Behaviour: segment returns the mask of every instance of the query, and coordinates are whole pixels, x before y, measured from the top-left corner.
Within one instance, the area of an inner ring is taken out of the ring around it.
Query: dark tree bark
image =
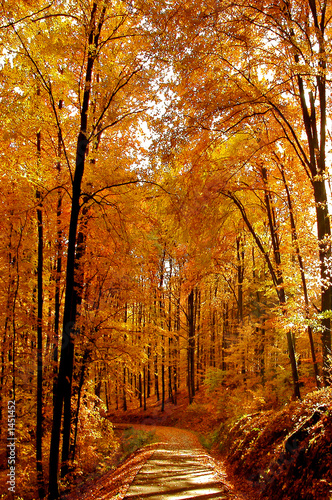
[[[8,270],[7,278],[8,282],[6,293],[7,297],[5,311],[5,319],[1,349],[1,361],[0,384],[0,436],[4,428],[2,422],[4,411],[4,403],[3,396],[6,392],[5,391],[6,381],[8,380],[7,360],[10,361],[10,350],[9,335],[11,319],[11,313],[13,296],[13,292],[15,285],[15,278],[13,270],[13,267],[15,263],[15,259],[13,255],[13,246],[12,242],[13,230],[13,226],[10,222],[9,239],[7,247],[8,252],[7,256]]]
[[[331,228],[326,187],[326,139],[327,117],[326,84],[326,64],[328,57],[326,50],[327,41],[325,31],[326,25],[325,21],[327,2],[322,3],[320,17],[315,0],[308,0],[309,9],[311,14],[317,40],[319,61],[315,82],[318,92],[318,114],[316,110],[315,99],[312,91],[309,92],[309,105],[307,104],[304,77],[301,73],[297,75],[297,83],[299,91],[303,121],[308,143],[309,156],[302,150],[302,159],[312,184],[316,209],[316,219],[317,223],[321,284],[321,309],[322,317],[321,321],[322,331],[321,335],[323,355],[323,378],[325,386],[331,385],[330,371],[331,365],[330,357],[331,353],[331,324],[329,313],[332,309],[332,287],[329,268],[329,261],[331,257]],[[302,55],[300,50],[297,50],[294,57],[296,63],[299,63]],[[287,20],[291,20],[291,12],[288,8],[284,10]],[[289,40],[294,36],[294,32],[291,28],[287,34]],[[309,21],[303,32],[310,27]],[[296,47],[293,42],[291,46]]]
[[[187,314],[188,332],[188,343],[187,354],[188,372],[187,374],[188,384],[189,404],[191,404],[195,395],[195,318],[194,295],[194,290],[192,289],[188,296],[187,301],[188,310]]]
[[[160,266],[160,271],[159,294],[159,304],[160,324],[161,328],[165,328],[165,308],[163,288],[164,286],[164,274],[165,270],[164,268],[165,264],[166,252],[166,243],[164,246],[162,258]],[[165,406],[165,389],[166,391],[165,382],[165,363],[166,359],[165,352],[165,339],[163,334],[161,337],[161,399],[161,410],[163,413]]]
[[[164,344],[165,340],[164,341],[164,336],[162,336],[161,343],[162,343],[161,350],[161,411],[163,412],[165,408],[165,348]]]
[[[123,398],[123,410],[126,411],[127,411],[127,402],[126,385],[126,368],[124,365],[123,370],[123,386],[122,390]]]
[[[119,388],[118,375],[119,371],[117,366],[116,372],[115,389],[115,400],[116,410],[120,409],[119,408]]]
[[[63,248],[63,238],[61,225],[62,203],[62,195],[60,187],[57,194],[57,230],[56,253],[55,285],[55,298],[54,321],[54,332],[53,355],[53,405],[54,407],[56,393],[58,366],[58,351],[59,337],[60,315],[61,291],[62,256]],[[62,139],[61,130],[58,133],[58,158],[61,158],[62,146]],[[61,163],[59,160],[56,166],[57,170],[57,176],[60,185]],[[58,107],[60,111],[62,108],[62,100],[60,100]]]
[[[286,193],[292,234],[292,238],[294,246],[298,261],[300,272],[301,277],[303,294],[305,305],[305,316],[307,320],[310,320],[309,304],[309,300],[306,281],[304,264],[300,250],[299,245],[295,221],[292,201],[288,184],[286,178],[283,166],[281,164],[280,170]],[[312,327],[308,324],[307,329],[311,352],[315,379],[317,388],[320,388],[318,365],[316,357],[315,349],[314,345]]]
[[[37,476],[38,490],[39,498],[45,498],[45,490],[43,470],[42,459],[43,418],[43,361],[42,334],[43,312],[43,219],[41,195],[40,191],[37,191],[36,196],[38,202],[37,211],[38,244],[37,285],[37,411],[36,434],[36,454]],[[40,163],[41,147],[41,133],[37,132],[37,162]]]
[[[64,419],[66,423],[63,430],[62,460],[67,462],[69,458],[69,453],[71,422],[71,414],[70,407],[74,348],[72,335],[75,326],[77,305],[75,298],[75,257],[77,238],[77,230],[80,206],[81,185],[84,173],[85,159],[88,143],[87,134],[88,116],[93,68],[95,63],[99,38],[103,23],[106,7],[104,5],[99,20],[97,24],[97,3],[94,1],[91,13],[88,38],[88,45],[89,49],[86,69],[84,90],[80,121],[80,131],[78,136],[76,152],[76,163],[72,191],[72,198],[67,257],[65,306],[64,307],[61,354],[53,415],[49,468],[49,500],[54,500],[59,497],[58,480],[58,470],[60,439],[61,420],[63,409],[65,403]]]
[[[243,285],[245,268],[244,267],[244,255],[245,257],[244,250],[243,239],[240,235],[236,239],[237,261],[237,295],[238,317],[238,321],[241,325],[243,321]]]
[[[71,449],[72,455],[72,459],[74,462],[75,458],[77,441],[78,427],[79,415],[81,399],[83,385],[84,385],[86,370],[90,355],[90,349],[86,348],[83,355],[82,364],[79,382],[77,396],[77,404],[75,416],[74,421],[74,436],[73,443]]]
[[[144,364],[143,369],[143,408],[145,412],[146,410],[146,377],[146,367]]]
[[[265,386],[265,336],[264,319],[261,327],[257,326],[255,331],[257,336],[257,346],[255,349],[257,357],[257,371],[260,375],[263,387]],[[254,247],[252,247],[252,259],[253,279],[254,284],[256,280],[256,273],[255,254]],[[257,309],[257,315],[259,314],[261,297],[258,289],[256,293]]]
[[[177,297],[176,302],[176,312],[174,329],[175,329],[175,337],[174,360],[174,404],[177,404],[177,399],[179,384],[179,375],[180,355],[179,342],[180,320],[180,297]]]
[[[151,376],[151,345],[149,344],[147,348],[147,355],[148,359],[147,360],[147,398],[149,398],[151,394],[151,381],[152,383]]]
[[[320,274],[322,282],[321,289],[321,312],[325,313],[332,310],[332,288],[329,273],[329,260],[331,256],[331,234],[330,215],[328,209],[328,201],[324,178],[326,170],[326,157],[325,153],[326,131],[326,86],[325,75],[321,74],[317,79],[320,104],[320,144],[318,140],[316,117],[313,94],[310,91],[310,113],[306,102],[304,84],[302,78],[298,75],[298,83],[303,117],[309,148],[310,159],[308,162],[314,194],[318,235],[319,256],[320,266]],[[321,321],[322,327],[323,371],[324,384],[329,386],[330,382],[329,368],[330,364],[329,357],[331,353],[331,343],[330,318],[324,315]]]
[[[157,352],[154,357],[154,378],[155,394],[158,402],[160,399],[159,389],[159,385],[158,366],[158,357]]]
[[[140,370],[138,380],[138,391],[139,403],[141,409],[143,407],[142,392],[142,375]]]
[[[286,303],[286,299],[282,269],[281,264],[281,257],[279,236],[274,208],[272,203],[271,194],[268,187],[267,170],[262,164],[261,169],[265,192],[265,202],[268,218],[271,237],[274,257],[276,268],[275,276],[277,287],[276,289],[283,314],[286,314],[285,307]],[[294,394],[296,398],[301,399],[297,365],[295,353],[295,348],[293,336],[291,331],[287,330],[286,334],[287,338],[289,355],[291,364],[294,387]]]
[[[224,302],[223,323],[222,339],[221,352],[221,367],[222,371],[226,371],[227,366],[226,361],[226,351],[228,344],[227,340],[229,331],[229,309],[228,302]]]
[[[199,390],[200,384],[201,357],[200,352],[202,349],[202,342],[200,337],[200,333],[201,307],[201,294],[200,290],[196,286],[195,295],[195,330],[196,344],[195,348],[196,352],[196,381],[194,382],[195,386],[195,392]]]

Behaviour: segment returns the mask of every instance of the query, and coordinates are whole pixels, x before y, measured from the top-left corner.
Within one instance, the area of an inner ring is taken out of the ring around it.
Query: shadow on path
[[[140,470],[127,492],[124,500],[178,500],[187,499],[206,500],[210,499],[221,500],[233,498],[228,487],[222,484],[213,468],[209,463],[209,457],[193,434],[188,431],[177,429],[156,427],[155,431],[164,441]]]

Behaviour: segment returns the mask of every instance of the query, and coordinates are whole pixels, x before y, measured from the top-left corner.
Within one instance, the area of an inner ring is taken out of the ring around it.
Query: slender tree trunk
[[[309,91],[309,105],[307,102],[303,77],[299,74],[297,78],[304,125],[309,149],[309,158],[304,158],[310,171],[315,200],[318,237],[321,285],[321,307],[322,317],[321,321],[322,331],[323,369],[323,377],[325,386],[331,385],[330,369],[331,365],[330,357],[331,353],[331,322],[329,317],[326,313],[332,310],[332,286],[330,277],[331,239],[331,230],[328,198],[325,185],[326,169],[326,138],[327,116],[326,87],[326,67],[327,57],[325,46],[325,22],[319,22],[315,0],[309,0],[309,4],[317,37],[319,49],[319,71],[316,77],[319,103],[319,126],[318,123],[313,92]],[[299,54],[295,53],[295,62],[299,63]]]
[[[174,404],[173,388],[172,381],[172,361],[173,363],[172,356],[172,339],[169,339],[169,343],[168,356],[169,360],[168,365],[168,392],[170,401]]]
[[[174,328],[176,333],[175,334],[174,362],[174,403],[177,404],[177,399],[179,383],[179,375],[180,353],[179,342],[180,320],[180,299],[181,298],[177,297],[176,304],[176,316]]]
[[[106,379],[104,382],[104,389],[105,393],[106,405],[107,412],[109,415],[110,411],[110,400],[109,387],[108,382]],[[108,376],[108,371],[107,374]],[[74,461],[74,458],[73,459]]]
[[[151,345],[149,344],[147,348],[147,353],[148,357],[147,364],[147,398],[150,398],[151,392]]]
[[[256,327],[256,334],[258,339],[257,341],[258,347],[256,348],[257,358],[257,370],[260,375],[263,388],[265,385],[265,330],[264,325],[260,327]],[[255,267],[256,269],[254,247],[252,247],[252,258],[253,280],[255,284],[256,278],[256,274]],[[261,315],[259,314],[260,307],[259,305],[261,300],[259,291],[256,292],[257,310],[257,316]]]
[[[201,366],[200,365],[201,361],[200,354],[200,348],[202,345],[200,347],[200,334],[201,304],[201,292],[196,287],[195,296],[195,325],[196,347],[196,364],[195,362],[196,368],[195,367],[196,375],[196,385],[194,380],[195,392],[199,390],[200,384],[200,370]]]
[[[236,239],[237,261],[237,295],[238,317],[238,322],[240,326],[243,321],[243,289],[244,273],[245,269],[244,268],[244,250],[243,239],[240,235]]]
[[[262,164],[261,169],[265,192],[265,201],[268,218],[271,237],[274,257],[276,268],[276,272],[275,274],[277,286],[277,291],[281,308],[284,315],[288,314],[285,309],[286,303],[286,299],[282,269],[281,264],[281,257],[279,236],[277,226],[276,218],[268,185],[267,170]],[[286,334],[288,346],[288,350],[290,359],[294,388],[294,396],[299,399],[301,399],[297,365],[295,353],[295,348],[293,336],[291,331],[287,330]]]
[[[215,307],[213,307],[210,313],[212,317],[211,318],[211,328],[210,341],[209,366],[211,367],[215,367],[216,365],[216,351],[215,353],[216,347],[216,312],[214,308]],[[210,297],[213,293],[212,288],[210,291]]]
[[[159,304],[160,324],[161,328],[165,328],[165,299],[163,291],[164,285],[164,270],[166,255],[166,243],[164,246],[162,258],[160,266],[160,272],[159,295]],[[165,345],[165,339],[163,334],[161,337],[161,378],[162,400],[161,410],[163,413],[165,406],[165,391],[166,387],[165,380],[165,364],[166,360]]]
[[[223,320],[223,330],[222,335],[221,356],[221,370],[225,372],[227,367],[226,362],[227,336],[228,338],[229,328],[229,315],[228,304],[226,301],[224,305]]]
[[[62,195],[60,187],[57,194],[57,231],[56,254],[56,263],[55,286],[55,299],[54,322],[54,333],[53,356],[53,407],[55,402],[58,368],[58,353],[59,337],[60,315],[61,291],[62,256],[63,250],[63,239],[61,223],[62,207]],[[58,158],[61,158],[62,148],[62,140],[61,133],[59,130],[58,135]],[[56,165],[58,182],[60,185],[61,164],[60,159]],[[58,107],[61,111],[63,103],[60,99]]]
[[[188,376],[187,374],[188,382],[189,404],[191,404],[195,395],[195,319],[194,296],[194,290],[192,289],[188,296],[187,303],[188,301],[188,349],[187,353],[188,359]]]
[[[37,475],[38,490],[39,498],[45,498],[45,490],[43,470],[42,459],[43,418],[43,363],[42,334],[43,312],[43,217],[42,210],[41,193],[37,190],[36,197],[38,201],[37,212],[38,236],[38,250],[37,279],[37,414],[36,437],[36,453]],[[40,161],[41,145],[41,136],[39,131],[37,137],[37,148],[38,162]]]
[[[82,210],[82,217],[79,230],[77,234],[77,239],[75,255],[74,276],[73,301],[75,309],[75,318],[82,301],[84,274],[83,263],[82,263],[86,248],[86,229],[87,219],[86,215],[88,210],[86,204]],[[72,380],[74,356],[74,347],[72,342],[71,344],[71,358],[67,376],[69,382],[66,386],[66,391],[64,399],[63,432],[62,462],[61,471],[61,477],[64,477],[67,473],[69,468],[70,452],[71,423],[72,419],[71,402]],[[74,328],[70,330],[77,335],[79,333],[78,330]],[[97,386],[100,393],[101,382],[99,381]],[[99,397],[100,394],[95,394]]]
[[[296,227],[295,221],[292,201],[290,193],[283,166],[281,166],[281,173],[287,197],[289,212],[292,235],[293,242],[298,261],[302,284],[303,295],[305,304],[305,316],[307,320],[310,320],[309,303],[309,299],[308,295],[307,286],[303,261],[299,246]],[[315,348],[314,345],[312,327],[308,324],[307,330],[310,346],[314,370],[314,374],[317,388],[320,388],[318,365],[316,358]]]
[[[126,387],[126,368],[124,365],[123,370],[123,410],[126,411],[127,411],[127,404]]]
[[[243,322],[243,285],[245,268],[244,267],[244,256],[245,258],[244,248],[243,235],[239,235],[236,239],[237,266],[237,305],[238,309],[237,322],[238,333],[239,339],[243,340],[243,335],[241,329]],[[245,367],[246,365],[246,360],[245,345],[243,345],[242,353],[241,368],[241,372],[244,376],[246,371]]]
[[[274,258],[276,266],[276,271],[275,271],[270,258],[263,245],[259,237],[255,231],[247,216],[246,210],[241,202],[237,197],[230,193],[227,194],[234,202],[241,212],[243,219],[254,239],[267,264],[273,283],[275,287],[279,302],[283,315],[288,314],[285,308],[286,300],[282,272],[281,267],[280,252],[275,222],[273,219],[273,214],[271,210],[268,192],[266,192],[266,203],[272,242]],[[288,330],[286,333],[290,362],[292,373],[294,392],[294,396],[300,400],[300,394],[298,374],[292,333]],[[264,183],[264,167],[262,167],[262,173]]]
[[[18,244],[16,250],[16,255],[13,255],[13,266],[15,266],[16,277],[15,284],[13,291],[13,298],[11,311],[12,333],[12,349],[8,351],[8,358],[9,364],[11,361],[12,373],[12,389],[11,400],[16,401],[16,332],[16,308],[20,283],[19,254],[19,249],[21,245],[22,239],[23,231],[21,231]],[[31,395],[32,393],[32,387],[31,389]]]
[[[328,203],[324,181],[317,180],[313,182],[315,195],[318,233],[319,247],[319,256],[322,282],[321,291],[321,313],[327,313],[332,310],[332,290],[330,274],[331,244],[330,240],[331,236],[330,221],[328,210]],[[322,329],[322,335],[321,333],[323,356],[323,377],[325,386],[331,385],[331,377],[330,373],[331,367],[331,363],[330,359],[331,353],[331,322],[329,316],[324,314],[321,321]]]
[[[143,365],[143,408],[145,412],[147,407],[146,404],[146,371],[146,367],[147,366]]]
[[[116,373],[115,390],[115,402],[116,410],[120,409],[119,408],[119,388],[118,375],[119,371],[117,368]]]
[[[59,497],[58,480],[58,470],[60,439],[61,419],[65,400],[65,408],[64,415],[66,423],[63,430],[62,458],[66,463],[69,458],[69,453],[71,418],[70,411],[72,374],[74,350],[72,333],[76,320],[75,286],[75,251],[77,239],[77,230],[80,207],[81,184],[83,178],[85,163],[85,157],[88,143],[87,136],[87,125],[93,68],[96,58],[98,43],[106,9],[104,5],[97,27],[96,25],[97,5],[95,1],[92,7],[88,38],[89,51],[87,61],[81,116],[80,130],[77,142],[75,171],[73,180],[71,214],[70,221],[67,257],[65,306],[64,307],[61,354],[53,415],[49,467],[49,500],[54,500]]]
[[[11,314],[11,304],[13,297],[13,291],[15,283],[15,279],[12,270],[13,264],[14,264],[12,252],[13,251],[12,244],[12,239],[13,227],[11,222],[10,225],[8,248],[8,255],[7,259],[8,265],[8,278],[7,295],[5,317],[4,329],[1,348],[1,362],[0,385],[0,437],[4,427],[2,424],[4,403],[3,402],[3,395],[7,392],[5,391],[6,379],[6,355],[10,354],[9,341],[9,332],[11,320],[10,316]]]
[[[154,376],[155,388],[155,392],[157,400],[158,402],[160,399],[159,389],[159,385],[158,366],[158,357],[157,352],[154,357]]]
[[[140,370],[139,374],[138,383],[138,389],[139,405],[141,409],[143,405],[142,398],[142,375]]]
[[[162,344],[161,351],[161,379],[162,399],[161,410],[163,413],[165,406],[165,348],[164,344],[165,340],[163,335],[161,340]]]
[[[84,351],[80,376],[78,388],[77,399],[77,404],[75,416],[74,421],[74,438],[73,443],[71,448],[72,454],[72,459],[74,462],[76,451],[77,441],[78,429],[79,415],[81,399],[83,385],[84,385],[86,369],[90,354],[90,350],[88,348]]]
[[[170,336],[168,340],[168,390],[169,400],[174,404],[173,390],[172,381],[173,355],[172,357],[173,351],[173,340]],[[169,298],[169,304],[168,317],[169,315],[168,324],[168,330],[170,335],[171,335],[172,322],[171,319],[171,305],[170,296]]]

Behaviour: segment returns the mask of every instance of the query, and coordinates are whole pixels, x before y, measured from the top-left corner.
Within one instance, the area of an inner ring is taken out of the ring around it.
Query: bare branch
[[[17,24],[27,19],[29,19],[38,14],[48,9],[52,6],[54,2],[52,1],[50,4],[37,11],[22,18],[18,20],[14,21],[11,22],[5,25],[0,26],[0,29],[5,29],[9,27],[13,27]]]

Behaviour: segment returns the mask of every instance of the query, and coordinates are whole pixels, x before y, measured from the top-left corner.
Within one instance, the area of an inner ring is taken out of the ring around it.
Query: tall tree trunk
[[[140,370],[138,380],[138,391],[139,405],[141,409],[143,407],[142,392],[142,374]]]
[[[273,266],[272,262],[267,251],[266,252],[260,238],[255,231],[247,215],[245,208],[241,202],[236,196],[229,192],[227,196],[232,199],[240,211],[244,221],[255,241],[260,251],[266,262],[275,288],[281,309],[283,314],[287,314],[285,307],[286,301],[282,271],[280,266],[281,262],[280,257],[280,252],[275,223],[273,220],[273,214],[271,210],[268,192],[266,194],[266,202],[273,249],[273,253],[276,266],[276,272]],[[300,399],[300,394],[299,383],[296,359],[292,333],[287,329],[286,336],[287,342],[293,381],[294,395],[296,398]],[[264,166],[261,174],[264,176]]]
[[[42,461],[42,448],[43,426],[43,362],[42,335],[43,313],[43,220],[41,194],[38,190],[36,196],[38,202],[37,211],[38,244],[37,283],[37,411],[36,434],[36,454],[37,476],[38,490],[39,498],[45,498],[45,490]],[[41,144],[41,133],[37,132],[37,163],[40,168]]]
[[[158,354],[156,353],[154,357],[154,371],[155,393],[157,401],[161,400],[160,399],[159,389],[159,385],[158,366]]]
[[[15,285],[13,289],[13,298],[11,306],[11,310],[12,336],[12,349],[8,349],[8,358],[9,364],[11,361],[12,373],[12,389],[11,400],[16,401],[16,332],[16,308],[20,283],[19,254],[19,250],[21,245],[23,234],[21,230],[18,245],[17,243],[16,253],[13,257],[13,266],[15,266],[15,272],[16,276]],[[32,388],[31,393],[32,395]]]
[[[195,294],[195,335],[197,340],[196,343],[196,370],[195,368],[196,374],[196,384],[194,383],[195,388],[195,392],[199,390],[200,384],[200,371],[201,365],[200,346],[202,350],[202,342],[200,342],[200,335],[201,303],[201,294],[200,290],[196,287]]]
[[[245,272],[244,265],[244,250],[243,237],[238,235],[236,239],[237,261],[237,295],[238,317],[238,322],[240,326],[243,321],[243,292],[244,270]]]
[[[192,289],[188,296],[187,302],[188,306],[187,320],[188,324],[188,347],[187,352],[188,362],[188,375],[187,373],[188,384],[189,404],[191,404],[195,395],[195,318],[194,295],[194,289]]]
[[[305,316],[308,321],[310,320],[309,304],[309,300],[306,281],[304,264],[300,250],[297,233],[295,221],[292,201],[290,193],[283,166],[281,164],[280,169],[284,185],[287,197],[290,221],[292,234],[292,238],[294,246],[298,261],[302,284],[303,295],[305,304]],[[317,388],[320,388],[318,365],[316,358],[315,348],[314,345],[312,327],[308,324],[307,330],[310,346],[314,370],[314,374]]]
[[[303,77],[298,73],[297,78],[304,125],[309,149],[309,158],[304,158],[310,171],[310,179],[313,187],[316,210],[318,237],[321,285],[321,309],[322,317],[321,321],[322,331],[323,369],[323,379],[326,386],[331,384],[330,371],[331,363],[330,359],[331,351],[331,322],[329,317],[326,313],[332,310],[332,286],[330,277],[331,239],[331,229],[328,199],[325,185],[326,179],[326,138],[327,116],[326,87],[326,66],[328,58],[325,47],[326,42],[324,17],[326,10],[326,3],[323,9],[321,22],[319,19],[315,0],[309,0],[309,5],[316,33],[319,51],[319,63],[316,77],[319,105],[319,125],[317,121],[317,116],[313,92],[309,91],[309,107],[306,98]],[[295,62],[299,63],[300,53],[295,53]]]
[[[58,351],[59,337],[60,315],[61,289],[62,258],[63,248],[63,240],[61,223],[62,205],[62,195],[60,187],[57,194],[57,230],[56,253],[56,263],[55,286],[55,299],[54,322],[53,366],[53,407],[55,403],[58,367]],[[58,133],[58,158],[61,158],[62,146],[62,138],[60,130]],[[56,165],[57,171],[58,182],[60,185],[61,164],[60,159]],[[58,107],[60,111],[62,108],[62,100],[60,100]]]
[[[7,367],[6,358],[10,352],[9,343],[9,334],[11,319],[11,304],[13,297],[13,291],[15,283],[14,275],[12,269],[14,263],[12,251],[13,251],[12,242],[13,226],[10,222],[9,240],[8,245],[8,254],[7,258],[8,266],[8,277],[7,296],[5,312],[5,319],[1,350],[1,361],[0,384],[0,437],[4,427],[2,423],[4,408],[3,396],[6,392],[5,390]]]
[[[315,195],[317,218],[318,235],[319,245],[319,257],[322,283],[321,288],[321,312],[323,316],[321,321],[322,331],[321,337],[322,341],[323,359],[323,378],[325,386],[331,385],[331,377],[330,373],[331,367],[331,363],[330,359],[331,353],[331,324],[330,317],[326,313],[332,310],[332,290],[330,274],[331,244],[330,240],[331,236],[330,222],[328,210],[328,203],[324,181],[313,181]]]
[[[82,364],[79,382],[78,388],[77,399],[77,404],[75,416],[74,421],[74,436],[73,443],[71,448],[72,454],[72,459],[74,462],[75,458],[77,441],[78,429],[79,415],[81,399],[83,385],[84,385],[86,369],[90,354],[90,349],[86,348],[83,355]]]
[[[229,331],[229,309],[228,302],[224,302],[223,323],[222,339],[221,352],[221,370],[225,372],[227,367],[226,362],[226,351],[228,344],[227,339]]]
[[[146,391],[146,367],[147,366],[143,365],[143,408],[145,412],[146,410]]]
[[[104,6],[100,15],[99,23],[96,22],[97,10],[97,2],[93,2],[89,26],[88,41],[88,53],[81,116],[80,131],[78,136],[76,152],[76,163],[72,191],[71,215],[70,219],[67,258],[66,280],[65,285],[66,290],[63,323],[61,354],[53,415],[49,467],[49,500],[54,500],[59,497],[58,480],[58,470],[60,439],[61,419],[65,402],[64,418],[66,423],[63,430],[62,460],[67,462],[69,458],[69,453],[71,422],[71,414],[70,407],[74,348],[72,335],[75,325],[77,304],[75,300],[75,261],[75,252],[77,240],[77,230],[80,207],[81,184],[83,178],[85,163],[85,157],[88,145],[87,134],[88,114],[91,89],[92,74],[97,52],[98,42],[103,23],[106,7]]]
[[[286,303],[286,299],[281,262],[280,242],[275,213],[268,184],[267,171],[264,165],[261,165],[261,170],[265,193],[265,201],[271,237],[276,270],[275,274],[277,286],[277,291],[281,308],[284,315],[288,314],[285,309]],[[287,328],[286,337],[287,337],[288,349],[292,371],[294,390],[294,396],[299,399],[301,399],[300,393],[297,363],[296,360],[294,339],[291,331]]]
[[[151,346],[152,345],[148,344],[147,349],[147,390],[147,398],[149,398],[151,394],[151,353]]]
[[[179,375],[180,353],[179,342],[180,320],[180,297],[177,297],[176,304],[176,315],[174,328],[176,333],[175,332],[175,337],[174,360],[174,404],[177,404],[177,399],[179,383]]]
[[[162,392],[161,403],[161,411],[163,412],[165,408],[165,347],[164,342],[165,344],[164,336],[162,336],[161,344],[162,342],[161,351],[161,388]]]
[[[265,385],[265,333],[264,322],[261,327],[257,326],[255,330],[256,331],[256,335],[258,339],[257,344],[259,345],[255,349],[257,357],[257,371],[260,375],[263,388]],[[252,266],[253,280],[255,284],[256,278],[256,273],[255,254],[254,247],[252,247]],[[257,316],[261,315],[260,314],[260,302],[261,300],[259,291],[257,290],[256,294],[257,308]]]
[[[123,396],[123,410],[126,411],[127,411],[127,403],[126,386],[126,368],[127,367],[123,366],[123,388],[122,392]]]
[[[211,326],[210,345],[209,366],[211,367],[215,367],[216,365],[216,352],[215,354],[216,346],[216,311],[213,309],[211,312],[212,316],[211,321]]]
[[[116,366],[116,373],[115,378],[116,376],[115,385],[115,402],[116,410],[120,409],[119,408],[119,384],[118,380],[119,372],[118,366]]]

